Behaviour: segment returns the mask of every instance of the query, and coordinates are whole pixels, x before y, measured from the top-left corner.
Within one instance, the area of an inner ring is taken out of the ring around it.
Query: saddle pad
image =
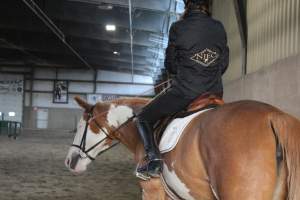
[[[177,118],[171,121],[171,122],[167,127],[163,134],[162,138],[160,141],[159,148],[161,153],[165,153],[169,152],[174,149],[180,138],[184,130],[187,126],[194,118],[207,111],[213,109],[211,108],[209,109],[205,109],[183,118]]]

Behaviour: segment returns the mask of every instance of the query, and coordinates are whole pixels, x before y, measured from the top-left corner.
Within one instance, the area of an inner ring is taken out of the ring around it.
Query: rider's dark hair
[[[209,10],[209,1],[207,1],[199,3],[195,3],[189,0],[187,0],[187,2],[185,6],[185,10],[181,18],[183,19],[187,17],[191,11],[197,10],[202,12],[207,15],[210,16],[211,14]]]

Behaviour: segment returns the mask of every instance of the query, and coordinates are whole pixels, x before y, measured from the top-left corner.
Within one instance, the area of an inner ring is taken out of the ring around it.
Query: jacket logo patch
[[[219,56],[218,53],[207,48],[202,51],[198,53],[197,53],[190,58],[192,60],[206,67],[210,66],[213,62],[217,60]]]

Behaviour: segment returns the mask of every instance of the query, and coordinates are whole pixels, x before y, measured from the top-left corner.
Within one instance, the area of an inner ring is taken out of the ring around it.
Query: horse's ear
[[[89,111],[92,109],[92,105],[89,104],[84,100],[78,96],[75,96],[74,99],[80,107],[82,107],[84,110]]]

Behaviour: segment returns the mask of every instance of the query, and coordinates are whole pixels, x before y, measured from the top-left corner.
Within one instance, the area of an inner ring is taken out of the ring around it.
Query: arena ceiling
[[[99,69],[153,76],[154,77],[160,74],[163,67],[164,49],[167,44],[167,35],[169,26],[183,10],[183,4],[181,0],[2,0],[0,8],[0,66],[16,66],[35,67],[76,68]],[[106,31],[106,25],[115,25],[116,31]]]

